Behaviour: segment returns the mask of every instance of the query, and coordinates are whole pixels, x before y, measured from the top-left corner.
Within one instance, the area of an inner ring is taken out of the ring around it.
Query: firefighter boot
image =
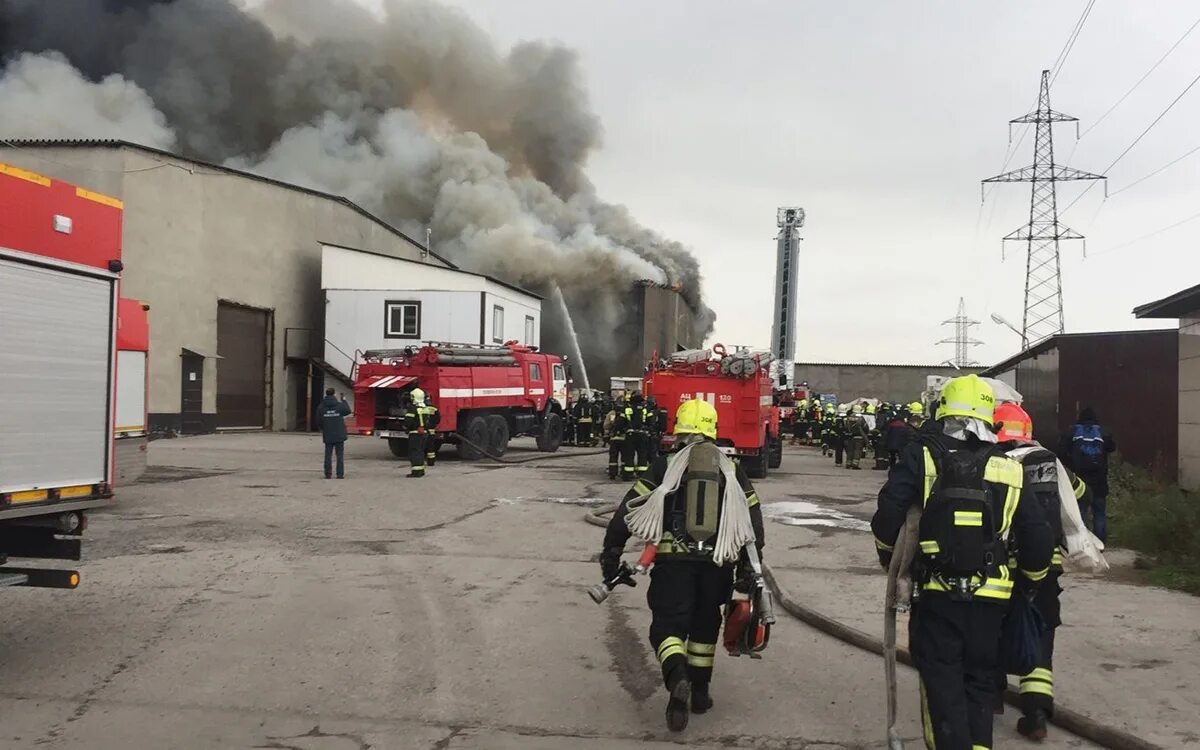
[[[697,714],[704,714],[713,707],[713,701],[709,692],[709,684],[697,682],[692,684],[691,705],[691,712]]]
[[[1030,740],[1039,742],[1045,739],[1047,735],[1047,714],[1042,709],[1034,709],[1032,712],[1018,719],[1017,726],[1017,731],[1026,738]]]
[[[675,682],[669,690],[669,698],[666,710],[666,720],[668,728],[674,732],[681,732],[687,727],[689,716],[689,701],[692,695],[691,684],[685,675]]]

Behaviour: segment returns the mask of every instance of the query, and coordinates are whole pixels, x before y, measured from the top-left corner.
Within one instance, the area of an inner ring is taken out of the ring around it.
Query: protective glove
[[[609,548],[602,551],[599,557],[599,561],[601,566],[603,579],[608,581],[619,573],[621,559],[622,549],[613,548]]]

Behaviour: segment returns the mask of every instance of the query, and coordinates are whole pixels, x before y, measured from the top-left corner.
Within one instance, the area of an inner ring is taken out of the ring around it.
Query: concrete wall
[[[885,401],[907,403],[919,399],[926,386],[926,376],[933,375],[952,377],[978,371],[974,369],[957,370],[949,367],[936,366],[812,363],[796,363],[794,367],[794,383],[808,382],[810,389],[821,394],[835,394],[841,402],[861,397],[877,398]]]
[[[297,423],[295,385],[289,389],[284,367],[285,328],[321,329],[324,303],[320,282],[322,241],[420,261],[421,248],[343,203],[325,197],[135,149],[119,147],[3,149],[3,160],[119,198],[125,202],[122,294],[150,303],[150,409],[153,428],[168,430],[177,425],[181,396],[181,348],[212,354],[217,351],[217,303],[224,300],[273,311],[273,335],[268,424],[278,428]],[[216,426],[216,361],[207,360],[204,371],[203,410],[210,425]],[[431,255],[429,264],[442,265]]]
[[[1180,319],[1179,338],[1179,428],[1178,437],[1179,459],[1179,480],[1181,485],[1191,490],[1200,490],[1200,311]]]

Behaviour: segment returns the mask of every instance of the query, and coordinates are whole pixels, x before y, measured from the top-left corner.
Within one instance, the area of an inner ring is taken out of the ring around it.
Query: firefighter
[[[655,396],[651,395],[646,401],[646,408],[648,413],[647,436],[647,464],[652,464],[659,454],[662,436],[666,426],[667,414],[665,410],[659,408]]]
[[[910,620],[910,650],[920,678],[924,741],[930,750],[966,750],[991,747],[1001,631],[1007,603],[1012,596],[1028,596],[1048,574],[1054,545],[1052,532],[1036,499],[1024,486],[1022,464],[1006,457],[992,429],[995,397],[990,386],[973,374],[948,381],[941,392],[935,430],[927,426],[907,445],[880,492],[872,526],[881,563],[886,567],[910,507],[920,508],[919,552],[914,563],[914,598]],[[1006,539],[1015,539],[1016,574],[1009,572]]]
[[[846,416],[848,409],[844,404],[836,409],[834,418],[830,423],[830,442],[834,457],[836,466],[842,466],[846,444]]]
[[[642,394],[635,390],[630,397],[628,404],[618,416],[618,429],[623,433],[622,458],[622,465],[621,469],[623,478],[631,480],[646,472],[649,468],[648,457],[648,431],[649,413],[645,406]]]
[[[658,531],[658,548],[647,597],[652,616],[648,639],[657,656],[669,696],[665,721],[672,732],[686,728],[690,712],[702,715],[714,705],[709,690],[721,621],[721,608],[730,598],[736,566],[748,563],[746,545],[752,541],[760,558],[764,539],[762,516],[755,490],[741,468],[716,447],[717,415],[713,405],[695,398],[678,406],[674,430],[677,452],[657,458],[650,471],[630,488],[608,526],[599,560],[606,580],[616,574],[632,523],[644,539],[643,523]],[[680,472],[676,462],[687,462]]]
[[[833,430],[834,424],[837,418],[836,407],[831,403],[824,405],[820,427],[820,436],[823,456],[828,456],[832,454],[833,450]]]
[[[592,433],[592,428],[595,420],[594,407],[589,398],[587,392],[582,392],[572,409],[572,414],[575,425],[575,444],[581,446],[590,446],[594,445]]]
[[[604,429],[608,446],[608,478],[616,481],[619,477],[621,458],[623,454],[624,432],[619,426],[622,419],[621,415],[624,409],[622,401],[618,400],[613,402],[612,407],[605,417],[604,422]]]
[[[1044,628],[1038,665],[1028,674],[1019,676],[1020,707],[1023,715],[1017,722],[1018,732],[1030,739],[1040,741],[1046,737],[1048,718],[1053,715],[1053,657],[1056,629],[1061,624],[1060,605],[1062,563],[1065,552],[1065,538],[1061,516],[1061,504],[1090,499],[1090,490],[1080,478],[1063,466],[1074,494],[1065,498],[1061,496],[1058,481],[1059,463],[1053,453],[1034,441],[1032,420],[1022,407],[1013,402],[998,405],[993,415],[998,427],[998,438],[1009,450],[1008,456],[1022,462],[1025,476],[1025,488],[1036,497],[1053,532],[1056,545],[1047,577],[1038,587],[1033,603],[1042,617]],[[1005,674],[998,675],[997,686],[1002,691],[1006,685]]]
[[[850,410],[844,422],[844,436],[846,459],[846,469],[861,470],[859,463],[867,437],[867,426],[859,405],[854,405]]]
[[[426,462],[435,451],[431,450],[433,436],[429,433],[438,425],[439,417],[436,407],[427,405],[424,391],[418,387],[411,391],[409,402],[404,414],[405,427],[408,432],[408,445],[411,468],[408,478],[424,478],[426,471]]]

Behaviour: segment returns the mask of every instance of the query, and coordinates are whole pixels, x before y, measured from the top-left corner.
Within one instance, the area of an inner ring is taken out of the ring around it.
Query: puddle
[[[613,503],[611,499],[596,497],[562,497],[556,496],[534,497],[523,497],[497,498],[493,501],[498,504],[513,504],[535,502],[575,505],[593,507]]]
[[[151,484],[175,482],[219,476],[229,473],[225,471],[196,469],[192,468],[154,465],[149,467],[135,483],[140,484]]]
[[[860,531],[870,531],[870,523],[832,508],[805,501],[785,501],[780,502],[763,503],[762,510],[764,517],[772,521],[786,525],[813,527],[828,527]]]

